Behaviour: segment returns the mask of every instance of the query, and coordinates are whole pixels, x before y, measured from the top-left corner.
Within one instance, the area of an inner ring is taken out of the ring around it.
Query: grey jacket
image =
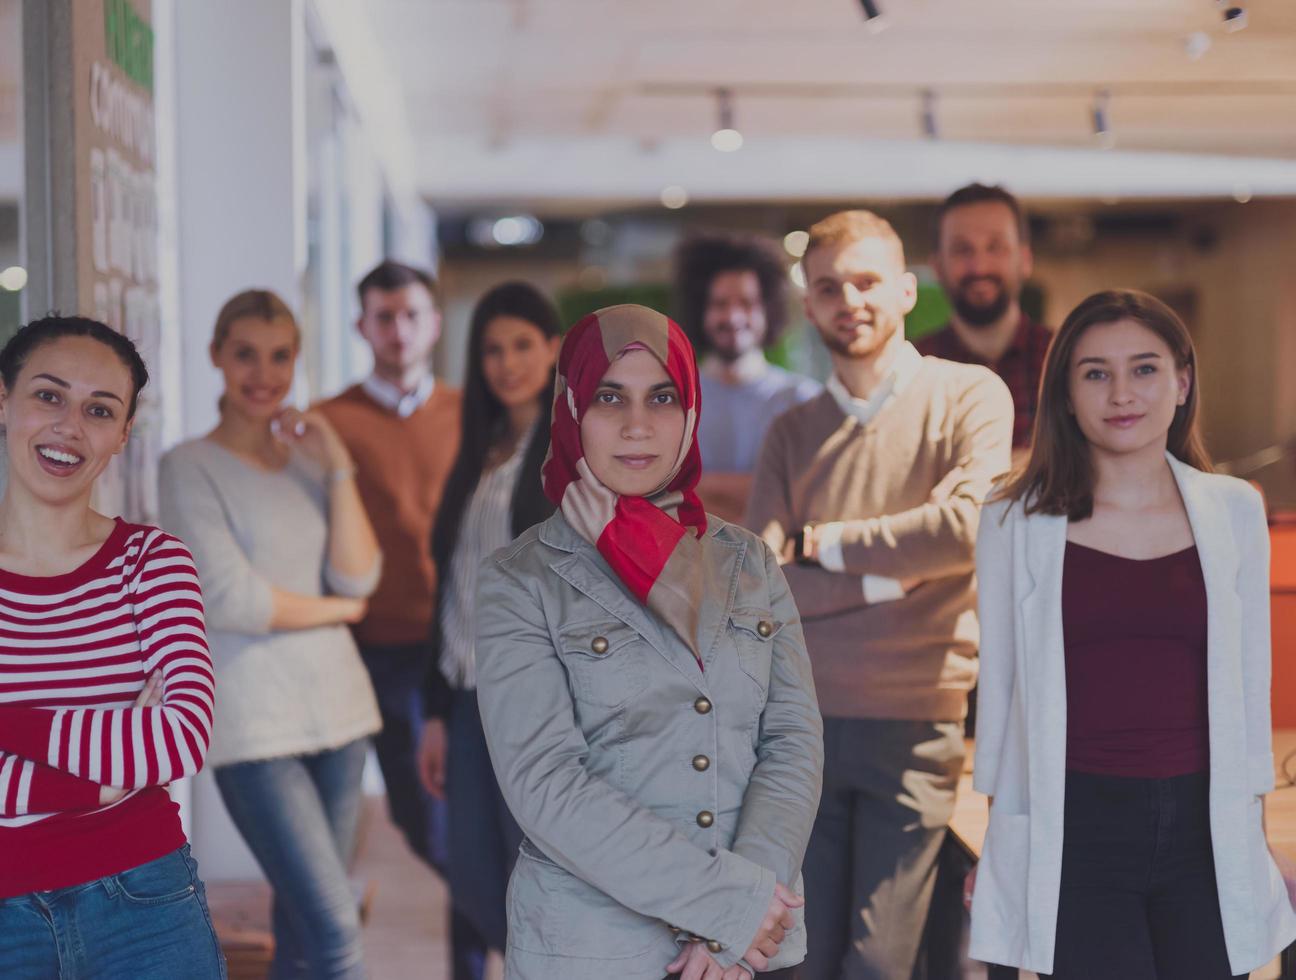
[[[727,584],[727,601],[702,603],[700,633],[704,671],[684,644],[632,597],[596,550],[558,513],[485,561],[479,582],[477,646],[478,695],[489,749],[505,799],[526,835],[509,887],[506,980],[661,980],[681,941],[673,929],[705,937],[722,967],[738,963],[755,935],[778,881],[799,888],[799,870],[818,805],[822,766],[822,725],[796,607],[774,557],[756,535],[711,517],[702,552],[709,580]],[[799,917],[773,966],[789,966],[805,957],[804,925]]]

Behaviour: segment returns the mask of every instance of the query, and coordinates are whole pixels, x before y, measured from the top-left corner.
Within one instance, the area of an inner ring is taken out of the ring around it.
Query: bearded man
[[[954,310],[950,322],[938,332],[916,341],[918,352],[949,360],[988,366],[1004,380],[1012,395],[1015,408],[1013,447],[1020,452],[1029,446],[1037,407],[1040,380],[1052,332],[1023,314],[1019,303],[1022,286],[1032,273],[1033,261],[1026,218],[1018,200],[1003,188],[973,183],[954,192],[941,205],[936,215],[934,251],[931,262]]]

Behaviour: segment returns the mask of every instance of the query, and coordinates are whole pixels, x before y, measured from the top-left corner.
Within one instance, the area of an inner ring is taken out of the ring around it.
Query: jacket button
[[[710,759],[706,755],[700,754],[692,758],[692,767],[699,772],[704,772],[710,767]]]
[[[703,715],[708,714],[712,709],[712,703],[704,696],[699,696],[695,701],[693,706],[696,712]]]
[[[705,810],[698,813],[696,820],[697,824],[703,828],[708,828],[712,826],[714,822],[714,813]]]
[[[771,622],[762,620],[757,624],[757,631],[760,636],[764,638],[767,638],[773,634],[773,625]]]
[[[601,636],[597,636],[592,640],[591,647],[592,651],[598,655],[603,655],[608,651],[609,643],[605,637]]]
[[[723,951],[724,947],[718,940],[708,940],[706,944],[708,950],[713,954],[717,954]]]

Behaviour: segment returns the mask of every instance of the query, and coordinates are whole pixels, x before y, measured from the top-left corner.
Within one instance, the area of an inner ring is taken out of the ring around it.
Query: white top
[[[869,425],[882,409],[903,391],[922,366],[922,356],[912,344],[905,341],[898,352],[892,369],[875,390],[867,399],[855,398],[834,371],[825,386],[844,413],[855,418],[864,426]]]
[[[377,731],[382,726],[371,684],[349,629],[344,625],[272,633],[273,587],[303,595],[369,596],[378,582],[380,562],[362,579],[345,576],[328,566],[327,480],[321,470],[295,450],[284,470],[270,471],[255,466],[207,438],[182,443],[164,456],[159,468],[161,524],[190,545],[200,576],[217,689],[214,729],[207,762],[212,766],[328,750]]]
[[[443,578],[440,611],[441,646],[440,669],[452,688],[473,691],[476,687],[475,647],[477,578],[482,559],[513,541],[511,504],[520,468],[530,442],[529,437],[521,441],[510,458],[481,477],[465,509],[447,575]]]
[[[405,393],[397,386],[373,374],[366,378],[362,385],[363,390],[377,403],[402,418],[408,418],[430,398],[435,388],[435,377],[429,372],[410,393]]]

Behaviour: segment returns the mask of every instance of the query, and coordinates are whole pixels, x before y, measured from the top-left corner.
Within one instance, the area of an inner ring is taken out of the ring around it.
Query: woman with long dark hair
[[[706,514],[695,491],[702,469],[696,434],[701,405],[694,352],[678,325],[643,306],[621,305],[597,311],[577,323],[564,339],[554,394],[550,455],[543,468],[544,491],[559,511],[483,563],[477,599],[477,690],[490,754],[505,799],[526,834],[509,887],[506,975],[510,980],[657,980],[670,973],[691,980],[740,980],[752,972],[786,971],[806,954],[799,871],[818,805],[823,753],[821,722],[797,610],[774,554],[755,534]]]
[[[449,812],[449,885],[457,909],[468,918],[488,947],[503,951],[505,942],[505,892],[521,835],[501,796],[488,757],[477,704],[474,643],[477,568],[483,558],[553,512],[541,488],[540,472],[549,446],[550,397],[560,335],[559,315],[547,298],[528,283],[508,281],[483,295],[471,317],[459,453],[445,486],[432,537],[432,554],[440,576],[431,658],[423,697],[428,715],[419,751],[420,772],[429,793],[447,796]]]
[[[207,980],[225,977],[224,964],[177,807],[166,790],[167,783],[194,774],[203,765],[211,733],[214,687],[197,572],[186,545],[160,529],[102,515],[91,506],[96,479],[127,444],[148,371],[131,341],[97,320],[53,315],[28,323],[0,350],[0,415],[6,434],[7,484],[0,502],[0,975],[10,980],[97,976]]]
[[[1150,295],[1121,289],[1092,295],[1068,315],[1047,356],[1030,458],[985,509],[977,547],[981,665],[974,786],[991,798],[989,829],[979,871],[971,879],[972,957],[1070,980],[1222,980],[1262,966],[1296,937],[1296,918],[1264,835],[1263,796],[1275,787],[1270,725],[1270,650],[1267,525],[1260,495],[1241,480],[1214,474],[1197,429],[1198,366],[1190,335],[1175,313]]]

